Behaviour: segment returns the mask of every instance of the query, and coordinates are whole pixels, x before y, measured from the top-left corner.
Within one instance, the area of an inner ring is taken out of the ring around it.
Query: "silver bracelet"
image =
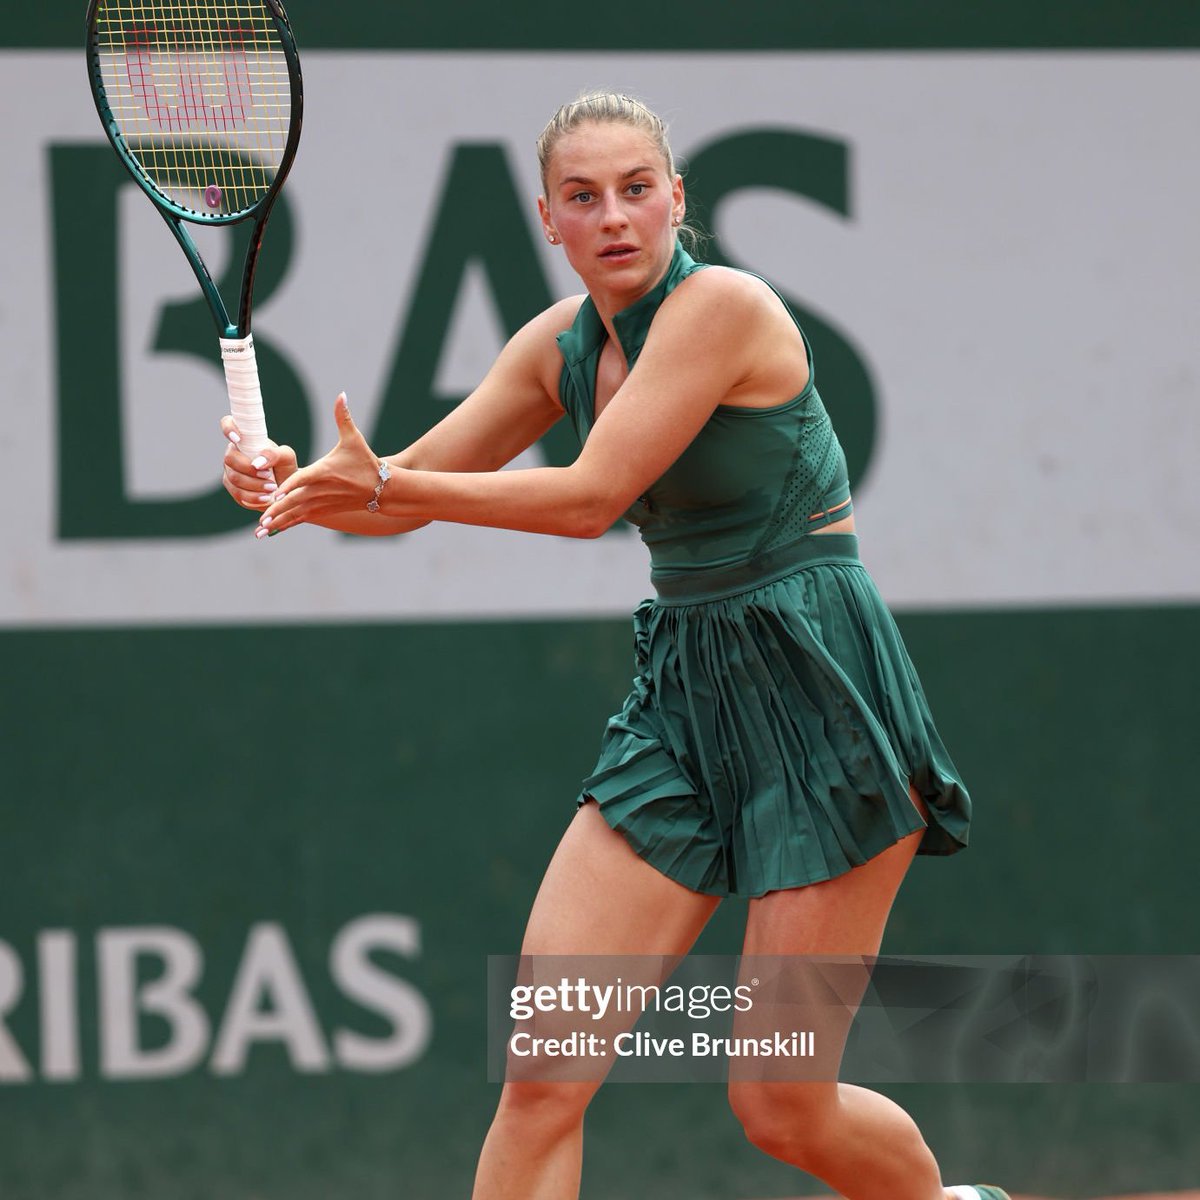
[[[380,512],[380,499],[384,486],[391,476],[390,467],[386,460],[379,460],[378,470],[379,482],[375,487],[372,499],[366,505],[367,510],[372,513]]]

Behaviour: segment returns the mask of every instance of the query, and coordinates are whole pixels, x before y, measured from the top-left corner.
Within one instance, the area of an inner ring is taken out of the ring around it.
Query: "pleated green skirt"
[[[831,878],[861,864],[909,834],[924,829],[918,854],[951,854],[967,845],[971,801],[935,727],[921,684],[891,615],[859,558],[856,535],[812,534],[750,562],[715,570],[654,577],[658,597],[644,602],[634,614],[636,676],[630,696],[605,729],[596,770],[583,782],[579,803],[595,800],[605,819],[653,867],[696,892],[750,897]],[[909,796],[909,780],[929,808],[928,825]]]

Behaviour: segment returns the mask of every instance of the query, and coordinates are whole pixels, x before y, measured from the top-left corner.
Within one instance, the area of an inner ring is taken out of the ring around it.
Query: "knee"
[[[584,1113],[598,1085],[591,1083],[540,1081],[507,1082],[502,1090],[497,1115],[498,1119],[513,1122],[528,1130],[536,1129],[551,1133],[575,1126],[582,1121]]]
[[[824,1137],[824,1129],[838,1101],[836,1082],[792,1083],[777,1082],[767,1083],[739,1082],[729,1084],[729,1102],[749,1141],[765,1153],[797,1165],[815,1158]]]

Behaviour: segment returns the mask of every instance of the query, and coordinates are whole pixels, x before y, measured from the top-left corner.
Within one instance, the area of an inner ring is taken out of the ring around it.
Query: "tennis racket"
[[[240,449],[254,455],[267,443],[267,432],[250,323],[254,279],[264,228],[294,158],[301,131],[303,96],[299,58],[287,16],[279,0],[90,0],[87,15],[87,53],[91,88],[104,129],[120,159],[166,221],[192,267],[216,323],[232,413],[242,437]],[[251,219],[254,225],[243,269],[240,299],[235,324],[185,224],[228,226]]]

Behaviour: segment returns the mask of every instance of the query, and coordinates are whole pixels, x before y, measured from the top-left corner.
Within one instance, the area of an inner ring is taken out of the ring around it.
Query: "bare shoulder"
[[[784,312],[778,296],[763,280],[744,271],[713,265],[690,275],[678,285],[663,304],[663,311],[668,312],[670,306],[687,311],[690,316],[710,313],[727,325],[753,324],[771,315]]]
[[[726,387],[720,403],[749,408],[771,406],[799,393],[807,383],[810,375],[805,340],[781,299],[764,280],[747,272],[713,265],[684,279],[665,300],[660,311],[665,320],[661,333],[663,346],[675,363],[689,357],[709,365],[720,362]],[[653,326],[645,347],[649,350],[656,331]]]
[[[586,296],[582,294],[569,297],[556,302],[533,318],[514,334],[511,342],[519,341],[530,344],[547,343],[554,349],[557,335],[569,329],[572,325]]]
[[[686,351],[704,351],[738,358],[754,356],[758,351],[757,341],[773,328],[778,333],[777,321],[787,315],[778,298],[768,285],[755,276],[729,268],[713,266],[695,272],[679,283],[664,301],[647,338],[647,349],[655,342],[669,341],[683,346]]]
[[[580,295],[558,301],[531,319],[510,338],[497,361],[497,368],[504,374],[517,374],[522,377],[536,380],[540,388],[557,403],[558,382],[562,361],[556,340],[557,336],[570,328],[585,297]]]

